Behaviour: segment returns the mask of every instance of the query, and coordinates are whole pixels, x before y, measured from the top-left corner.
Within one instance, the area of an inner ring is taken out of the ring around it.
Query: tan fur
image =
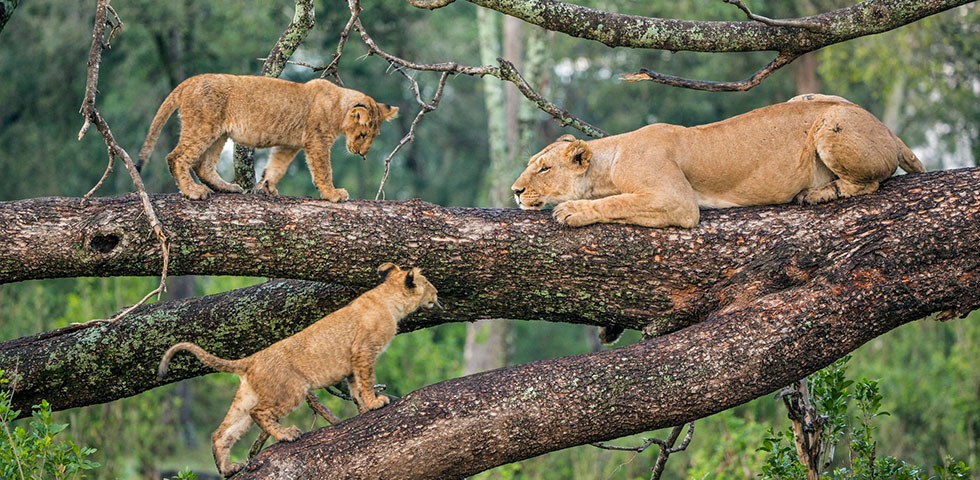
[[[299,150],[304,149],[313,180],[323,199],[342,202],[348,198],[347,190],[333,187],[329,148],[341,134],[345,135],[347,151],[364,157],[383,122],[396,117],[398,108],[378,103],[363,93],[337,86],[326,80],[316,79],[302,84],[274,78],[220,74],[204,74],[189,78],[177,86],[162,103],[153,120],[137,163],[137,169],[147,160],[163,126],[173,112],[179,108],[182,127],[178,144],[166,158],[182,194],[192,199],[206,199],[212,190],[242,193],[240,186],[222,180],[215,170],[220,152],[228,137],[242,145],[258,148],[275,147],[257,189],[262,192],[278,195],[276,185]],[[189,173],[192,168],[204,185],[195,184]]]
[[[195,354],[199,360],[217,370],[237,374],[240,378],[240,384],[225,419],[212,435],[212,448],[218,470],[226,478],[242,468],[242,464],[230,462],[230,449],[253,422],[279,441],[293,441],[303,433],[296,427],[284,428],[277,420],[296,408],[306,397],[307,391],[332,385],[346,379],[360,412],[379,408],[390,402],[386,396],[376,396],[373,389],[375,360],[395,335],[398,322],[420,307],[438,306],[437,290],[417,269],[403,270],[391,263],[384,263],[378,270],[384,280],[382,284],[363,294],[344,307],[330,314],[296,334],[240,360],[224,360],[209,354],[193,343],[177,343],[164,354],[157,373],[162,379],[174,354],[182,350]]]
[[[795,202],[813,204],[875,191],[879,183],[893,174],[899,164],[906,172],[925,172],[924,167],[904,143],[869,112],[840,97],[814,94],[796,97],[790,101],[755,110],[717,123],[687,128],[668,124],[653,124],[629,133],[584,142],[566,134],[529,159],[528,166],[512,186],[519,207],[537,209],[547,204],[557,204],[552,215],[559,222],[573,227],[597,223],[625,223],[656,227],[694,227],[699,219],[699,207],[715,208]]]

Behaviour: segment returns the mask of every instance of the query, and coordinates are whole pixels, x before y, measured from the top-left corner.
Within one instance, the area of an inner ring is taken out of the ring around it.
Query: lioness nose
[[[514,194],[518,196],[522,194],[526,189],[527,188],[520,188],[522,189],[514,188],[513,189]]]

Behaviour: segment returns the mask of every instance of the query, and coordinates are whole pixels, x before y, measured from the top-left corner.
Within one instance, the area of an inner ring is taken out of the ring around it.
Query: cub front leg
[[[683,192],[669,195],[661,193],[626,193],[593,200],[575,200],[564,202],[556,206],[552,216],[561,224],[575,227],[598,223],[622,223],[653,227],[665,227],[676,226],[684,228],[693,228],[699,220],[699,210],[693,194],[686,196]]]
[[[332,170],[330,162],[330,146],[332,143],[332,139],[324,139],[314,138],[304,144],[304,149],[306,153],[307,162],[315,185],[320,192],[322,198],[326,199],[332,202],[339,202],[346,201],[349,197],[348,192],[342,188],[335,188],[332,179]]]
[[[373,388],[375,380],[375,361],[380,352],[380,348],[364,341],[355,345],[352,352],[352,362],[354,382],[352,386],[352,395],[358,402],[358,408],[360,413],[380,408],[391,402],[387,396],[377,396]],[[353,390],[357,390],[357,395],[353,395]]]

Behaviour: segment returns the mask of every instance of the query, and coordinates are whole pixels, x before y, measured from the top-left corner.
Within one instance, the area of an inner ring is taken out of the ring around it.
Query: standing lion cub
[[[815,95],[799,95],[787,102],[762,108],[718,122],[689,128],[666,124],[653,124],[628,133],[584,142],[566,134],[529,159],[528,166],[512,186],[517,204],[523,209],[538,209],[547,204],[557,204],[552,215],[561,225],[580,226],[596,223],[624,223],[655,227],[693,227],[699,222],[699,207],[716,208],[796,202],[813,205],[840,198],[871,193],[900,166],[907,172],[925,172],[924,166],[897,136],[869,112],[839,96]]]
[[[182,194],[191,199],[206,199],[212,191],[242,193],[241,187],[223,180],[215,170],[222,149],[228,137],[242,145],[257,148],[274,147],[269,162],[257,187],[262,192],[277,194],[276,185],[299,150],[304,149],[314,183],[323,198],[337,203],[350,197],[345,189],[333,187],[329,150],[340,134],[345,135],[347,151],[364,157],[383,123],[397,116],[398,108],[378,103],[363,93],[337,86],[326,80],[315,79],[302,84],[270,77],[203,74],[184,80],[165,99],[154,117],[136,165],[138,171],[150,155],[163,126],[178,107],[182,125],[178,144],[167,156],[168,165]],[[192,168],[204,185],[195,184],[189,173]]]
[[[386,263],[377,268],[383,283],[361,295],[346,306],[326,316],[298,333],[240,360],[225,360],[212,355],[193,343],[178,343],[166,351],[159,366],[158,376],[164,379],[171,358],[182,349],[192,353],[202,362],[219,371],[234,373],[240,377],[240,384],[225,419],[212,435],[212,450],[219,473],[227,478],[243,468],[243,464],[230,462],[230,448],[246,431],[253,421],[278,441],[293,441],[303,433],[296,427],[285,428],[277,421],[296,408],[311,390],[326,387],[346,379],[360,412],[381,408],[390,401],[386,396],[376,396],[373,389],[375,361],[396,333],[398,322],[420,307],[439,306],[436,288],[423,276],[418,268],[403,270],[391,263]]]

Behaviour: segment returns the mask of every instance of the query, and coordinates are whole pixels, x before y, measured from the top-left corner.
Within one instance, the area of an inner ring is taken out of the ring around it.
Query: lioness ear
[[[385,281],[390,273],[394,271],[398,271],[400,267],[390,262],[386,262],[378,267],[377,271],[382,281]]]
[[[416,267],[411,270],[406,274],[405,279],[405,287],[411,290],[416,288],[415,279],[415,275],[420,270]]]
[[[573,135],[569,134],[565,134],[556,139],[556,142],[574,142],[576,139]]]
[[[369,125],[370,121],[370,115],[366,105],[359,103],[352,107],[349,111],[347,115],[348,119],[358,124],[363,125]]]
[[[575,140],[564,149],[564,157],[573,164],[573,167],[580,168],[583,170],[588,167],[590,161],[592,156],[592,151],[586,142],[579,140]]]
[[[390,121],[395,118],[396,118],[399,110],[398,106],[391,106],[384,104],[379,104],[383,118],[384,121]]]

